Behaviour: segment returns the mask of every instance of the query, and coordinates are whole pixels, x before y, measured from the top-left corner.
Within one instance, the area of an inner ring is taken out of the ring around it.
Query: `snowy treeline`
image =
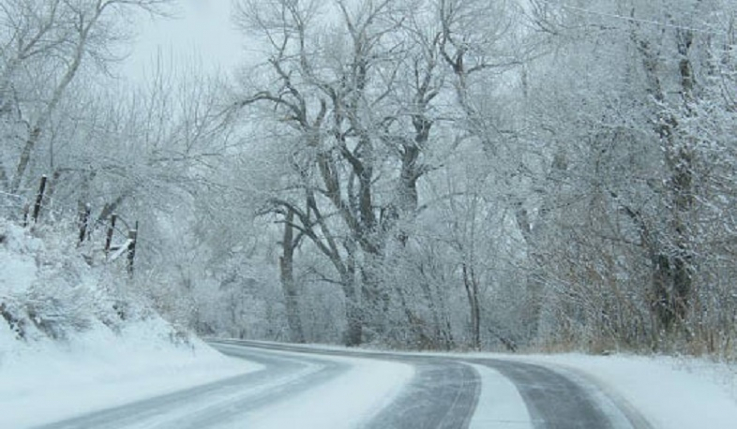
[[[102,223],[115,211],[141,220],[139,277],[147,278],[149,298],[170,318],[206,334],[316,342],[375,343],[418,348],[583,348],[596,351],[619,349],[734,353],[736,297],[734,285],[737,193],[737,4],[727,0],[599,0],[583,2],[551,0],[449,0],[237,1],[235,18],[257,66],[232,72],[234,78],[198,76],[194,67],[183,76],[169,73],[163,63],[145,89],[114,85],[115,58],[123,53],[127,19],[139,12],[166,13],[164,1],[9,0],[0,15],[0,110],[3,210],[15,213],[20,201],[32,199],[37,176],[48,174],[55,186],[47,203],[71,218],[84,203],[96,208],[94,219]]]

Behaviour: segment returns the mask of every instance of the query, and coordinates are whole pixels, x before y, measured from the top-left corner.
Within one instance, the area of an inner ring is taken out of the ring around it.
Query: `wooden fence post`
[[[115,226],[117,219],[117,214],[113,213],[110,219],[110,223],[107,230],[104,251],[106,260],[108,258],[112,242]]]
[[[43,174],[40,184],[33,212],[33,220],[35,224],[38,220],[38,216],[39,217],[43,199],[47,183],[47,176]]]
[[[79,222],[79,244],[83,243],[86,237],[89,225],[89,221],[91,212],[91,208],[90,204],[85,204],[83,210],[79,213],[80,217]]]
[[[134,272],[134,260],[135,256],[136,246],[138,231],[138,222],[136,221],[135,225],[135,229],[130,230],[128,234],[128,239],[129,237],[130,243],[128,249],[128,271],[130,276],[132,277]]]

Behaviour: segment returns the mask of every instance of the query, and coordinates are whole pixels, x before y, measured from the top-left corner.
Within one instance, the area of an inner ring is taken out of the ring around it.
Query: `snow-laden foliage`
[[[0,224],[0,329],[2,336],[0,343],[0,356],[31,344],[59,341],[68,342],[97,331],[109,332],[109,336],[124,335],[128,325],[149,325],[151,332],[159,332],[154,342],[184,345],[189,343],[189,334],[174,328],[162,320],[141,295],[125,273],[112,266],[90,266],[91,259],[84,257],[67,230],[48,226],[24,228],[3,219]]]

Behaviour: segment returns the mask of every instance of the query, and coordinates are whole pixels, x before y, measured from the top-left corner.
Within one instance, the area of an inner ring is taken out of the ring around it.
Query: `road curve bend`
[[[339,392],[349,398],[362,388],[346,381],[373,361],[373,366],[386,365],[375,361],[383,361],[412,366],[414,370],[400,389],[372,413],[331,427],[359,427],[365,429],[469,429],[481,428],[620,429],[652,429],[635,408],[614,393],[582,373],[509,359],[476,357],[318,348],[284,344],[231,340],[210,340],[210,344],[225,354],[258,363],[264,369],[223,380],[105,410],[98,411],[39,427],[45,429],[75,429],[80,428],[111,429],[134,428],[184,429],[205,428],[237,428],[260,429],[259,415],[272,415],[275,408],[289,413],[295,400],[319,394],[324,386],[343,386]],[[511,420],[494,413],[505,408],[496,402],[515,401],[518,411]],[[490,372],[504,382],[487,382]],[[483,415],[483,420],[473,417]]]

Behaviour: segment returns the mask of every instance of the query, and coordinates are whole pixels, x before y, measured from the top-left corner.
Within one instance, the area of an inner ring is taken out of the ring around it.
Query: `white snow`
[[[102,409],[112,407],[259,369],[258,364],[224,357],[198,340],[193,340],[191,346],[168,344],[161,339],[160,334],[165,333],[165,326],[149,322],[127,326],[120,336],[114,335],[104,328],[95,329],[65,344],[49,342],[30,344],[15,349],[0,364],[0,414],[4,427],[21,428],[43,424]],[[0,341],[5,341],[5,337],[0,336]]]
[[[457,358],[461,360],[469,357],[517,360],[542,365],[562,373],[591,390],[598,399],[603,412],[611,417],[615,424],[625,428],[624,416],[618,407],[638,411],[654,429],[735,429],[737,420],[737,366],[701,359],[682,357],[617,355],[611,356],[594,356],[579,354],[539,355],[510,355],[486,353],[463,354],[459,353],[406,353],[412,355],[432,355]],[[470,427],[528,428],[532,425],[529,414],[514,384],[496,371],[485,366],[473,365],[482,377],[482,388],[478,406]],[[305,350],[351,350],[340,346],[300,345]],[[362,350],[362,353],[382,353],[378,350]],[[353,427],[346,425],[337,427]]]
[[[36,271],[35,262],[30,256],[26,256],[4,261],[0,261],[0,290],[7,290],[13,292],[23,291],[29,283],[29,279],[33,279]]]
[[[123,254],[127,254],[129,250],[129,248],[133,242],[133,240],[131,239],[127,239],[123,244],[119,246],[118,250],[117,250],[111,255],[110,255],[108,259],[110,262],[115,261]]]
[[[145,305],[120,291],[126,284],[113,276],[102,267],[92,267],[83,259],[72,240],[48,226],[33,232],[7,221],[0,219],[0,316],[0,427],[17,429],[48,423],[80,414],[111,407],[258,369],[256,364],[224,357],[199,340],[176,330]]]
[[[248,427],[262,429],[307,428],[335,429],[360,427],[361,423],[365,422],[393,401],[414,375],[414,367],[404,364],[370,359],[329,356],[320,355],[318,359],[347,363],[352,367],[348,372],[330,381],[288,400],[258,411],[248,417]],[[289,354],[281,351],[280,355]]]
[[[471,429],[493,428],[498,429],[533,429],[533,424],[524,401],[513,383],[497,371],[483,365],[472,365],[481,376],[482,388],[477,408],[470,425]]]
[[[732,429],[737,427],[737,368],[733,365],[717,363],[702,359],[689,358],[624,356],[594,356],[567,354],[568,355],[527,357],[525,360],[583,374],[601,387],[623,398],[643,415],[655,429],[695,429],[707,427],[711,429]]]
[[[37,266],[33,254],[39,250],[42,246],[41,241],[27,235],[25,230],[11,224],[6,225],[0,221],[0,233],[5,234],[4,245],[0,247],[0,295],[11,293],[20,293],[25,292],[36,279]]]
[[[0,318],[0,426],[17,429],[50,423],[262,369],[261,365],[241,359],[225,357],[197,339],[177,331],[136,297],[129,284],[99,266],[90,266],[62,233],[46,228],[34,232],[0,219],[0,301],[4,312]],[[259,428],[310,427],[351,427],[368,418],[392,401],[414,372],[409,365],[353,358],[326,357],[322,360],[349,363],[349,369],[339,377],[275,405],[263,408],[247,416]],[[155,418],[170,421],[244,397],[258,398],[265,389],[288,389],[290,383],[320,369],[321,365],[305,365],[304,369],[223,395],[208,397]]]

